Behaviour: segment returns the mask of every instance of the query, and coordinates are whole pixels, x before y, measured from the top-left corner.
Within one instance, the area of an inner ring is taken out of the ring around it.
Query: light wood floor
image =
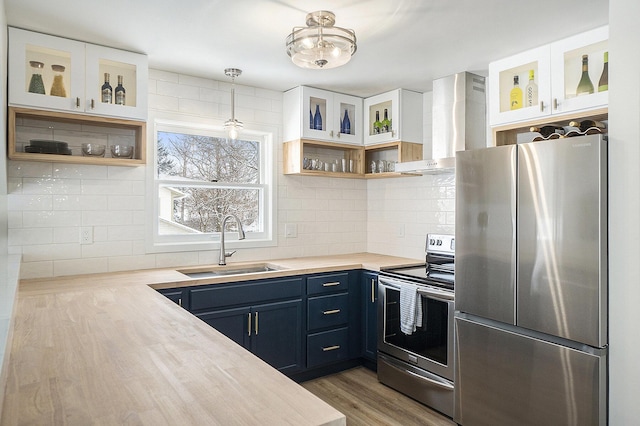
[[[364,367],[359,367],[302,383],[305,388],[347,416],[347,426],[363,426],[386,425],[409,426],[413,425],[430,426],[450,426],[456,424],[446,417],[378,382],[376,373]]]

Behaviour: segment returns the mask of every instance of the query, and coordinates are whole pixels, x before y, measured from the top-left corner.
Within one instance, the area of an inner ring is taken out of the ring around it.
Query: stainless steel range
[[[453,416],[454,398],[454,262],[455,240],[453,236],[428,234],[426,244],[426,262],[423,266],[383,269],[379,275],[378,298],[378,376],[379,381],[449,416]]]

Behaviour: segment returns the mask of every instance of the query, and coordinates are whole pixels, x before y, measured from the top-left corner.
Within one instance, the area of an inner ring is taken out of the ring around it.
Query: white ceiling
[[[281,91],[300,85],[307,85],[360,96],[368,96],[400,87],[422,92],[431,90],[431,80],[461,71],[469,71],[487,75],[488,62],[608,23],[608,0],[355,0],[349,1],[245,0],[5,0],[7,24],[22,28],[148,54],[150,67],[223,81],[229,79],[223,74],[226,67],[242,68],[243,73],[236,83]],[[285,52],[284,40],[294,26],[304,26],[306,14],[318,10],[330,10],[336,14],[336,26],[355,29],[358,45],[357,52],[349,63],[342,67],[328,70],[309,70],[296,67]]]

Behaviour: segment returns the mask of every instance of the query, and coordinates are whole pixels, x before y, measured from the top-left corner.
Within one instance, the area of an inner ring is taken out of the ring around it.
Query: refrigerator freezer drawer
[[[606,349],[595,350],[589,353],[545,341],[509,330],[502,329],[490,323],[479,323],[470,318],[456,317],[457,348],[456,357],[457,365],[455,381],[455,407],[454,420],[464,426],[537,425],[606,425]]]

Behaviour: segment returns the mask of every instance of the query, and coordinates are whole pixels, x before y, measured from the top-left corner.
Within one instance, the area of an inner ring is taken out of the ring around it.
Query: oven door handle
[[[418,286],[418,290],[417,290],[419,294],[427,297],[445,302],[449,302],[454,300],[454,292],[450,291],[445,291],[436,289],[432,287]],[[386,277],[379,277],[379,284],[385,286],[400,290],[401,286],[401,282],[392,278]]]
[[[402,369],[397,366],[390,363],[387,363],[388,366],[399,371],[399,372],[411,375],[421,380],[426,381],[436,386],[450,391],[454,391],[454,386],[447,382],[437,380],[418,374],[407,369]]]

